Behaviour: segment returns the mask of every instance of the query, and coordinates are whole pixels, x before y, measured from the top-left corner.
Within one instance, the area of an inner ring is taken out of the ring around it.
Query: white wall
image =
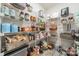
[[[43,6],[41,6],[37,3],[33,3],[29,4],[33,7],[33,11],[36,11],[37,12],[42,9],[43,10],[45,10],[41,7]]]
[[[46,10],[47,13],[45,14],[50,14],[51,15],[56,12],[61,12],[61,9],[66,7],[70,7],[69,8],[70,13],[73,13],[79,10],[79,3],[59,3],[53,7],[47,11]]]

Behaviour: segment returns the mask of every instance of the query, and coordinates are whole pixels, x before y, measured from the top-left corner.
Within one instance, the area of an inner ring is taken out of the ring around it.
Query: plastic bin
[[[12,26],[11,24],[11,32],[18,32],[18,26],[13,24]]]
[[[1,23],[0,25],[0,34],[1,32]]]
[[[10,33],[11,32],[10,29],[10,23],[4,23],[0,26],[2,27],[2,33]]]

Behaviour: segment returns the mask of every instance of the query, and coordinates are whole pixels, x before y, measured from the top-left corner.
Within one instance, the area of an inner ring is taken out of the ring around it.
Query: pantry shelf
[[[42,38],[38,40],[34,40],[28,43],[28,44],[26,44],[18,48],[18,49],[12,50],[9,52],[6,53],[5,56],[8,56],[8,55],[15,55],[19,53],[25,49],[27,50],[27,49],[30,46],[36,43],[37,41],[40,41],[46,39],[47,37]],[[23,50],[22,48],[24,48]],[[27,46],[28,45],[28,47]],[[21,47],[23,47],[21,48]],[[20,49],[19,48],[20,48]],[[22,49],[22,50],[21,49]],[[16,52],[16,53],[15,53]]]
[[[21,32],[9,33],[0,33],[0,36],[11,35],[23,34],[28,34],[26,35],[31,34],[33,34],[41,32],[46,32],[44,31],[37,31],[33,32]]]
[[[26,35],[38,33],[38,31],[36,32],[21,32],[9,33],[4,33],[4,35],[12,35],[23,34],[28,34]]]

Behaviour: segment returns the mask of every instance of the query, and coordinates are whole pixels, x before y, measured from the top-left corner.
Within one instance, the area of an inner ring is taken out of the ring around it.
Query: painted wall
[[[46,14],[54,15],[52,14],[58,12],[60,13],[61,9],[67,7],[69,7],[69,12],[72,13],[76,13],[74,12],[79,11],[79,3],[59,3],[53,7],[47,11],[46,10]]]

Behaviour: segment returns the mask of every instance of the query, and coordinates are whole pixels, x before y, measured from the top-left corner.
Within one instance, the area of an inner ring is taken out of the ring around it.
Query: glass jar
[[[24,14],[21,10],[19,17],[20,17],[20,21],[22,21],[24,18]]]
[[[25,21],[29,21],[29,14],[27,13],[25,13],[25,17],[24,15]]]

